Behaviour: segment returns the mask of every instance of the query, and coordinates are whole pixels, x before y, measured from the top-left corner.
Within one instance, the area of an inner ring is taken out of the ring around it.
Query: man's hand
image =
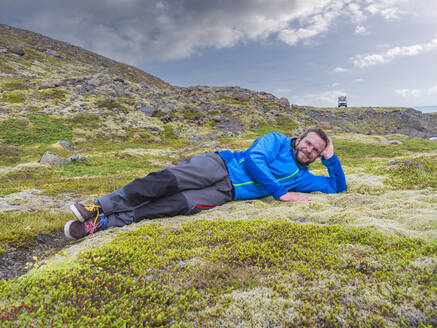
[[[324,151],[319,155],[321,155],[323,159],[327,160],[333,156],[334,154],[334,148],[333,143],[331,139],[332,138],[328,138],[328,143],[325,148]]]
[[[287,194],[282,195],[279,199],[280,201],[287,202],[292,202],[307,201],[311,201],[311,198],[306,196],[297,195],[290,192],[285,193]]]

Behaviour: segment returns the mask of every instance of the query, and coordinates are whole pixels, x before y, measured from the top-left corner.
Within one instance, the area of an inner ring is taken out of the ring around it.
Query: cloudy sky
[[[287,97],[293,104],[320,106],[334,106],[339,95],[347,95],[350,106],[422,106],[437,105],[437,0],[92,0],[0,0],[0,23],[34,31],[93,51],[116,60],[134,65],[174,85],[180,86],[199,85],[224,86],[238,86],[254,90],[271,92],[278,97]]]

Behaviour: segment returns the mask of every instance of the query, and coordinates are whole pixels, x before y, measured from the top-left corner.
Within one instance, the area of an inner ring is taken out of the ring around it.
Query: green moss
[[[105,109],[116,112],[122,112],[126,113],[130,110],[121,104],[119,100],[112,98],[99,98],[101,99],[97,99],[96,103],[97,107],[101,109]]]
[[[417,164],[423,165],[424,169],[419,168],[416,166],[410,166],[402,164],[394,165],[384,168],[383,173],[388,173],[389,177],[385,182],[394,187],[402,190],[409,189],[417,189],[432,188],[433,190],[437,190],[437,155],[430,156],[415,157],[411,161]]]
[[[9,81],[2,84],[2,89],[8,91],[21,90],[25,90],[29,88],[25,81],[19,80],[15,80],[13,81]]]
[[[42,143],[44,144],[53,143],[59,140],[71,140],[72,136],[72,131],[65,119],[55,116],[34,114],[29,116],[28,119],[9,119],[0,123],[0,137],[4,138],[13,145],[20,145]]]
[[[70,124],[71,123],[73,127],[75,127],[83,129],[91,129],[99,127],[100,122],[101,118],[99,115],[86,113],[79,113],[70,118],[69,119]]]
[[[4,323],[25,326],[30,322],[37,322],[41,326],[73,325],[78,326],[118,326],[181,327],[198,326],[205,327],[234,326],[235,323],[260,325],[259,319],[279,323],[279,327],[296,326],[326,327],[341,324],[345,326],[374,326],[401,325],[411,319],[405,306],[417,315],[415,325],[431,325],[435,319],[432,289],[437,283],[434,269],[415,265],[418,260],[437,256],[437,244],[414,239],[389,237],[371,230],[333,226],[301,225],[286,221],[248,220],[242,221],[196,221],[167,229],[157,224],[147,224],[136,230],[118,235],[108,246],[83,252],[75,266],[47,268],[0,284],[0,312]],[[256,303],[258,299],[272,305],[267,309]]]
[[[3,95],[3,99],[5,102],[12,103],[20,103],[24,102],[26,98],[24,97],[26,96],[21,93],[17,92],[10,92],[12,93],[7,93]]]
[[[161,138],[164,145],[172,146],[172,147],[176,148],[180,148],[185,146],[188,144],[187,139],[183,138],[180,134],[180,128],[179,128],[175,125],[171,123],[169,123],[164,125],[164,130],[162,134],[161,133]]]
[[[437,143],[427,140],[416,138],[401,137],[403,143],[402,145],[392,144],[375,144],[337,139],[334,140],[335,146],[335,151],[345,157],[355,158],[372,157],[376,157],[389,158],[405,154],[405,152],[425,152],[437,150]]]
[[[0,212],[0,220],[2,223],[0,226],[0,247],[4,246],[15,247],[31,247],[31,241],[38,235],[51,232],[62,228],[67,219],[73,219],[72,215],[59,212],[45,211],[39,211],[37,212],[22,212],[18,214],[15,212]]]
[[[10,145],[0,144],[0,155],[1,153],[0,160],[0,165],[8,165],[19,162],[22,155],[22,150],[18,147],[12,146]]]
[[[17,73],[15,69],[6,63],[2,61],[0,61],[0,72],[7,74],[15,74]]]
[[[205,114],[201,112],[189,111],[184,111],[183,114],[184,119],[187,120],[196,120],[202,118],[206,116]]]
[[[54,88],[53,89],[49,89],[41,91],[37,97],[39,99],[45,101],[52,101],[56,104],[60,102],[62,102],[66,100],[66,96],[68,93],[67,91]]]

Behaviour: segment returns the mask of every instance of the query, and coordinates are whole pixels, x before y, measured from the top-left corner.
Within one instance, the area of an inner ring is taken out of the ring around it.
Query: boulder
[[[248,101],[250,97],[248,93],[241,93],[243,92],[234,94],[234,99],[235,99],[242,102],[247,101]]]
[[[403,143],[401,141],[395,139],[387,141],[388,144],[402,145]]]
[[[318,123],[317,126],[321,129],[331,129],[332,127],[330,123],[331,122],[326,121],[322,121]]]
[[[414,166],[421,170],[425,171],[425,169],[424,165],[417,163],[415,163],[409,160],[402,161],[398,161],[394,160],[395,161],[391,161],[385,164],[385,166],[397,165],[406,166]]]
[[[286,97],[282,97],[279,99],[279,103],[281,107],[288,108],[290,107],[289,101]]]
[[[101,81],[97,78],[94,78],[88,81],[88,85],[90,85],[94,87],[100,86],[101,85]]]
[[[148,116],[153,116],[157,111],[157,109],[155,107],[151,106],[142,106],[139,110]]]
[[[60,140],[59,142],[62,147],[66,149],[73,149],[73,147],[68,141]]]
[[[59,58],[62,56],[56,51],[52,50],[48,50],[47,53],[47,54],[52,56],[55,57]]]
[[[79,154],[75,154],[71,156],[66,159],[67,162],[85,162],[86,160],[87,159],[83,156]]]
[[[258,94],[257,97],[261,100],[268,100],[269,98],[267,95],[263,94]]]
[[[55,88],[61,85],[62,83],[61,81],[55,80],[53,81],[44,81],[39,83],[39,86],[42,88]]]
[[[45,153],[44,153],[40,161],[41,164],[48,164],[54,167],[62,167],[66,165],[67,164],[67,160],[63,158],[48,151]]]
[[[20,56],[24,56],[25,54],[25,52],[24,47],[20,46],[14,46],[10,48],[9,47],[9,51],[11,51],[11,52],[16,54]]]

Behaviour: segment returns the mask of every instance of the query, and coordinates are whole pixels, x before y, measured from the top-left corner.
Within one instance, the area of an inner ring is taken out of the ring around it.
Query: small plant
[[[66,96],[68,93],[67,91],[58,89],[54,88],[56,89],[51,89],[40,91],[39,96],[38,94],[38,99],[45,101],[52,101],[56,104],[60,102],[62,102],[66,100]]]
[[[12,92],[3,95],[3,99],[5,102],[12,103],[20,103],[24,102],[26,98],[25,97],[24,95],[18,92]]]
[[[21,90],[25,90],[29,88],[25,81],[17,80],[16,81],[12,81],[3,83],[2,88],[4,90],[8,91]]]
[[[0,123],[0,137],[4,138],[13,145],[19,145],[43,143],[47,144],[49,143],[53,143],[59,140],[71,140],[72,136],[72,132],[65,119],[54,116],[51,116],[39,114],[34,114],[29,116],[27,120],[23,119],[9,119]]]

